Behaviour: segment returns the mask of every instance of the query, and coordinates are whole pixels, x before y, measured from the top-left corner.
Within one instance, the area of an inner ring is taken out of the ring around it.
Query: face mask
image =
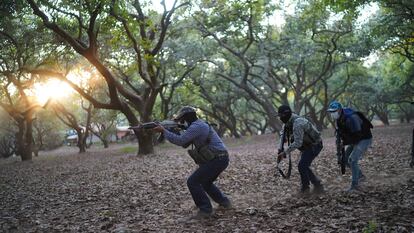
[[[186,128],[188,128],[189,125],[188,122],[183,119],[179,121],[181,122],[180,123]]]
[[[331,118],[335,120],[339,119],[340,116],[338,111],[330,113]]]
[[[284,123],[286,124],[289,120],[291,117],[291,113],[289,114],[285,114],[280,116],[280,120]]]

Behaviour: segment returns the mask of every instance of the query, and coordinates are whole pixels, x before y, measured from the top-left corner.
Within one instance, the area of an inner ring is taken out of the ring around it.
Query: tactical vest
[[[286,126],[287,132],[287,136],[290,140],[290,142],[294,142],[293,131],[293,125],[296,120],[301,119],[306,122],[305,123],[302,127],[304,127],[304,131],[303,140],[302,146],[298,149],[302,151],[308,149],[322,141],[320,133],[315,126],[309,120],[304,117],[299,116],[295,114],[293,114],[291,118],[287,123],[285,126]]]

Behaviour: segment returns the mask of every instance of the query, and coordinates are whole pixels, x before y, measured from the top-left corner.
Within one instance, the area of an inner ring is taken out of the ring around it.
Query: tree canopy
[[[288,2],[295,8],[288,9],[281,1],[163,1],[158,5],[152,1],[139,1],[97,0],[91,1],[7,0],[0,3],[1,18],[0,23],[0,81],[2,86],[0,104],[17,126],[13,131],[21,151],[33,151],[22,146],[26,143],[30,147],[36,145],[32,131],[34,121],[43,121],[36,116],[43,111],[54,112],[56,117],[78,133],[79,138],[92,134],[102,139],[103,144],[121,117],[127,126],[170,117],[183,105],[192,105],[201,110],[201,116],[217,124],[220,135],[239,138],[243,136],[279,131],[281,123],[276,116],[277,106],[288,103],[296,113],[310,117],[320,129],[328,128],[330,120],[325,111],[330,101],[338,100],[351,107],[357,108],[369,115],[371,119],[378,119],[388,126],[391,119],[410,121],[413,111],[408,103],[413,100],[414,26],[413,22],[414,2],[407,0],[377,0],[343,1],[317,0]],[[71,95],[64,101],[50,95],[47,107],[36,98],[36,85],[56,80],[71,88]],[[147,131],[135,132],[139,146],[138,154],[153,153],[153,134]]]

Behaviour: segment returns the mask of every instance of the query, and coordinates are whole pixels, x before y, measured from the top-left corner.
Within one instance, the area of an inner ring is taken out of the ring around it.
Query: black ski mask
[[[280,120],[284,123],[286,124],[289,120],[291,117],[292,113],[290,112],[291,113],[284,114],[279,116]]]
[[[182,123],[184,124],[186,121],[189,127],[190,126],[192,122],[196,121],[198,119],[196,113],[194,112],[190,112],[185,114],[184,114],[182,118],[180,118],[180,123]]]
[[[278,114],[279,118],[282,122],[286,124],[288,122],[292,115],[292,112],[289,106],[285,105],[283,105],[278,108]]]

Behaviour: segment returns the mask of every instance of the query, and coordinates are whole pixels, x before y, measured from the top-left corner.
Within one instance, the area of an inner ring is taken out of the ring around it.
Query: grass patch
[[[126,154],[127,153],[136,153],[137,151],[137,147],[135,146],[127,146],[120,149],[121,152]]]

